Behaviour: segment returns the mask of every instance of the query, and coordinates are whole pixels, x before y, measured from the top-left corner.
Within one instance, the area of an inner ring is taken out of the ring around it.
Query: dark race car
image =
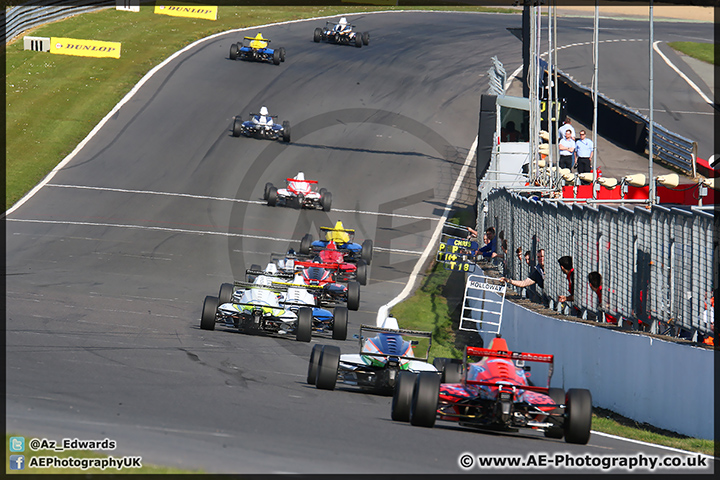
[[[443,384],[440,375],[421,373],[417,376],[401,376],[398,380],[392,403],[392,420],[408,422],[416,426],[433,427],[437,419],[456,422],[463,426],[492,430],[516,431],[520,428],[543,428],[545,436],[558,439],[564,437],[567,443],[586,444],[590,437],[592,402],[591,393],[585,389],[569,389],[566,394],[562,389],[549,387],[553,366],[553,355],[516,352],[510,352],[504,339],[494,338],[489,349],[466,346],[463,364],[446,362],[443,367]],[[547,387],[534,386],[529,381],[529,367],[524,366],[527,361],[549,364]],[[480,360],[473,363],[468,362],[469,356],[480,356]]]
[[[233,117],[232,136],[235,137],[244,136],[262,139],[280,140],[286,143],[290,143],[290,125],[289,121],[283,121],[282,124],[278,123],[272,120],[278,116],[269,115],[268,109],[264,106],[262,106],[259,113],[251,113],[249,120],[243,121],[241,116],[237,116]]]
[[[255,61],[266,61],[278,65],[285,60],[285,49],[282,47],[275,49],[267,47],[271,40],[263,37],[260,32],[254,37],[244,37],[244,40],[248,40],[249,44],[246,46],[241,42],[231,45],[229,53],[229,59],[234,60],[239,59]]]
[[[338,347],[327,345],[315,345],[312,351],[308,367],[307,382],[319,389],[334,390],[337,382],[359,387],[380,394],[392,394],[396,382],[401,374],[413,375],[423,372],[437,376],[437,369],[431,364],[427,363],[431,342],[432,333],[399,328],[396,320],[392,317],[387,317],[381,327],[361,325],[359,338],[360,350],[358,354],[341,354]]]
[[[337,221],[334,227],[325,227],[323,226],[319,228],[319,239],[314,242],[312,234],[306,234],[301,240],[299,253],[306,255],[325,249],[330,242],[334,243],[337,249],[343,253],[346,262],[357,262],[362,259],[368,266],[371,262],[373,253],[373,242],[369,239],[364,240],[362,244],[354,243],[355,229],[346,229],[341,221]]]
[[[336,23],[327,21],[324,28],[315,28],[313,35],[313,40],[317,43],[321,41],[325,41],[329,43],[333,43],[356,46],[358,48],[369,44],[369,32],[357,32],[353,31],[354,25],[350,25],[344,16]]]

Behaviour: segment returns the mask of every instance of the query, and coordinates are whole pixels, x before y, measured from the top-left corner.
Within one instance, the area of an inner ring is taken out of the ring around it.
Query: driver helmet
[[[269,113],[268,109],[264,106],[262,106],[260,110],[260,115],[265,116],[269,115]]]
[[[347,21],[346,17],[341,17],[341,18],[338,23],[343,26],[347,25],[348,22]]]
[[[295,177],[296,180],[300,180],[303,181],[305,180],[304,173],[302,172],[298,172],[298,173]]]
[[[396,318],[391,316],[389,316],[381,323],[381,328],[393,329],[398,330],[399,326]]]
[[[264,40],[264,38],[263,38],[261,33],[260,32],[256,35],[255,39],[258,40]]]
[[[277,272],[277,266],[273,263],[268,263],[268,264],[265,270],[265,273],[272,274],[276,274]]]

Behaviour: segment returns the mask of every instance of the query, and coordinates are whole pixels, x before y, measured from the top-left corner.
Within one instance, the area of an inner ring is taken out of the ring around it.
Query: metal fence
[[[502,231],[508,243],[508,271],[517,279],[527,278],[530,267],[514,254],[517,247],[530,251],[534,263],[538,249],[545,249],[545,288],[543,293],[550,302],[550,306],[565,313],[599,321],[618,321],[622,325],[655,333],[696,339],[697,334],[711,334],[711,326],[703,320],[718,282],[718,243],[713,233],[718,230],[720,221],[711,213],[697,208],[635,207],[568,205],[558,202],[528,198],[504,189],[494,189],[487,198],[486,227],[494,226],[498,232]],[[568,295],[568,280],[559,267],[558,259],[563,256],[572,256],[574,269],[574,302],[558,303],[558,295]],[[599,272],[602,276],[602,304],[588,282],[589,272]]]

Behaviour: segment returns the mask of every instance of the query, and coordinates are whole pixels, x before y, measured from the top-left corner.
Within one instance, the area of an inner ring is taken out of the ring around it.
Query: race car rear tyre
[[[302,237],[300,244],[300,248],[299,253],[302,255],[309,255],[311,251],[312,243],[312,236],[311,234],[307,234]]]
[[[310,342],[312,334],[312,308],[300,308],[297,313],[297,317],[296,340],[302,342]]]
[[[370,266],[373,254],[373,243],[371,239],[367,239],[362,243],[361,254],[361,259]]]
[[[313,41],[317,43],[319,43],[322,37],[322,29],[320,28],[315,28],[313,35]]]
[[[230,46],[229,57],[232,60],[236,60],[238,56],[239,52],[239,49],[238,44],[233,44]]]
[[[362,41],[364,45],[368,45],[369,43],[369,32],[363,32],[362,35]]]
[[[216,314],[218,306],[218,298],[211,296],[206,296],[204,300],[202,312],[200,325],[201,329],[206,330],[215,330],[215,324]]]
[[[280,61],[283,62],[285,61],[286,51],[284,47],[280,47],[279,49],[280,53]]]
[[[416,375],[407,371],[400,371],[395,387],[392,402],[391,416],[392,420],[402,422],[410,422],[410,408],[416,379]]]
[[[288,143],[291,141],[291,132],[290,125],[289,121],[284,121],[282,124],[283,130],[282,134],[282,138],[283,142]]]
[[[316,379],[316,387],[319,389],[334,390],[336,384],[340,357],[340,349],[334,346],[326,345],[321,352],[318,367]]]
[[[347,337],[348,309],[345,307],[336,307],[334,310],[333,320],[332,339],[345,341]]]
[[[280,54],[279,50],[275,49],[273,52],[272,61],[274,65],[279,65],[281,62],[280,58]]]
[[[326,191],[327,193],[327,189],[323,187],[318,190],[318,193],[322,196]]]
[[[361,48],[363,44],[362,40],[361,35],[357,34],[355,36],[355,45],[357,48]]]
[[[564,434],[564,431],[561,424],[549,427],[547,427],[544,432],[545,437],[559,439],[563,438]],[[554,403],[559,404],[564,404],[565,400],[565,393],[564,389],[558,388],[550,388],[548,394]],[[562,408],[557,408],[549,412],[558,415],[562,414]],[[547,421],[552,422],[552,418],[548,417]]]
[[[277,188],[273,186],[274,187],[269,188],[267,201],[269,206],[276,206],[278,199]]]
[[[308,367],[307,379],[307,383],[311,385],[315,385],[318,367],[320,357],[324,346],[317,344],[319,345],[314,345],[311,354]]]
[[[454,384],[462,382],[463,374],[463,367],[462,363],[447,361],[443,366],[441,376],[441,383],[445,383]]]
[[[590,391],[585,389],[568,389],[565,399],[566,409],[566,415],[564,427],[565,439],[566,443],[581,444],[585,445],[589,441],[591,425],[592,411],[592,399]]]
[[[329,212],[331,209],[332,199],[332,195],[329,191],[325,191],[322,195],[321,200],[322,211]]]
[[[233,293],[234,287],[233,289],[233,284],[227,283],[223,283],[220,288],[218,296],[218,301],[220,306],[221,304],[232,302]]]
[[[359,260],[357,264],[356,273],[357,281],[363,286],[367,285],[368,276],[367,269],[367,264],[363,260]]]
[[[420,426],[432,428],[435,424],[439,393],[440,379],[436,373],[432,372],[420,372],[416,380],[412,396],[410,411],[410,423],[415,426]]]
[[[263,199],[266,200],[268,199],[269,190],[273,187],[273,184],[269,182],[265,184],[264,193]]]
[[[350,310],[356,311],[359,309],[360,293],[360,286],[358,282],[353,281],[348,283],[347,292],[347,308]]]
[[[242,123],[243,123],[242,119],[236,116],[233,120],[233,124],[232,135],[234,137],[239,137],[242,133]]]

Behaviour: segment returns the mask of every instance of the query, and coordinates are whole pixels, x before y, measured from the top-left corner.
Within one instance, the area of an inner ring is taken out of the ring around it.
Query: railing
[[[26,31],[37,26],[78,14],[116,6],[116,1],[98,0],[52,0],[48,1],[42,1],[28,2],[22,5],[11,8],[6,11],[5,26],[3,34],[5,43],[9,42]]]
[[[606,313],[632,328],[696,340],[698,334],[711,334],[711,325],[704,320],[710,309],[710,300],[718,283],[718,241],[713,234],[720,226],[720,219],[709,212],[693,207],[689,209],[654,206],[650,209],[640,206],[630,209],[625,207],[576,205],[570,206],[556,202],[531,200],[503,189],[494,189],[488,197],[488,210],[485,226],[494,226],[497,232],[503,231],[508,243],[508,270],[520,281],[528,276],[529,267],[513,253],[517,247],[531,251],[533,260],[539,248],[545,250],[545,293],[557,310],[599,321],[607,321]],[[568,294],[568,283],[558,264],[558,259],[566,254],[573,258],[575,271],[574,300],[573,304],[559,305],[556,298]],[[589,272],[599,272],[602,277],[602,305],[588,283]]]

